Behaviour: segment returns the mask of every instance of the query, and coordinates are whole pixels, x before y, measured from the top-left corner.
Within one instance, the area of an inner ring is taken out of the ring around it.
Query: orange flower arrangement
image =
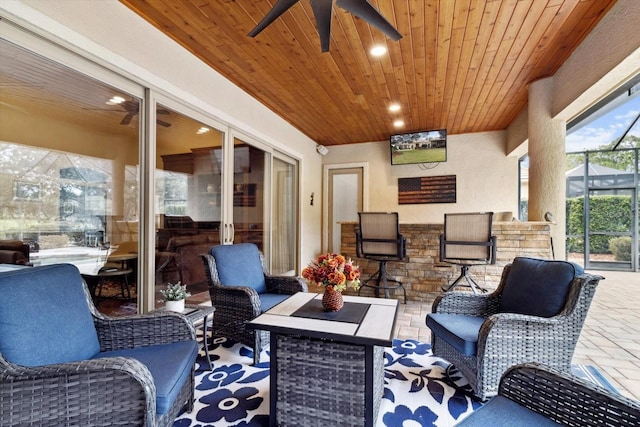
[[[302,270],[302,277],[311,283],[314,283],[320,286],[329,287],[338,292],[343,292],[348,286],[357,291],[360,285],[360,271],[358,266],[354,265],[351,259],[347,260],[343,255],[328,253],[319,256],[316,261],[312,262]]]

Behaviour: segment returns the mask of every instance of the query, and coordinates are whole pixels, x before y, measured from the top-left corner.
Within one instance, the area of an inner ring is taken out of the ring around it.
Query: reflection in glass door
[[[265,255],[266,263],[269,258],[266,228],[265,214],[266,210],[265,187],[268,161],[270,154],[252,145],[248,144],[234,137],[233,160],[233,243],[254,243]]]
[[[632,243],[632,239],[636,234],[634,230],[634,208],[636,204],[636,191],[632,188],[627,189],[597,190],[590,190],[587,201],[588,213],[585,219],[587,232],[585,246],[585,268],[612,270],[632,270],[636,267],[632,263],[634,249]]]
[[[156,307],[163,304],[160,292],[169,283],[181,282],[193,296],[187,302],[198,303],[208,299],[208,286],[200,254],[208,252],[211,247],[221,243],[220,230],[223,194],[223,148],[224,133],[208,126],[200,121],[159,104],[158,113],[156,145],[157,159],[155,179],[156,242],[155,261]]]

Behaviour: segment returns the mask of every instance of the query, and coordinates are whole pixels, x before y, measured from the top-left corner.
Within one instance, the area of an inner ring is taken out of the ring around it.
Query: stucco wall
[[[554,76],[554,94],[552,112],[555,118],[569,120],[600,99],[624,82],[640,72],[640,0],[619,0],[565,62]]]
[[[442,223],[445,212],[500,211],[511,211],[518,215],[518,161],[517,157],[505,155],[506,131],[456,135],[449,135],[447,142],[447,161],[439,164],[432,169],[424,170],[417,165],[403,165],[391,166],[389,141],[332,146],[322,162],[326,164],[337,165],[341,163],[363,162],[368,164],[369,172],[369,190],[368,211],[398,211],[402,223]],[[398,178],[443,175],[456,175],[457,203],[398,205]]]

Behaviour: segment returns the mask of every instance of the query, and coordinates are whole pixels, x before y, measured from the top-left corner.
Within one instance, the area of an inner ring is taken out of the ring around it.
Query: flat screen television
[[[446,129],[433,130],[393,135],[390,138],[390,143],[391,165],[397,165],[446,162],[447,158],[447,134]]]

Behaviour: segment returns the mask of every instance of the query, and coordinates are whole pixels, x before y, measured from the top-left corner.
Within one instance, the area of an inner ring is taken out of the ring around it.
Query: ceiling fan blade
[[[248,37],[255,37],[264,29],[279,17],[291,7],[300,0],[278,0],[278,1],[262,20],[258,23],[256,27],[248,33]]]
[[[126,125],[130,124],[130,123],[133,118],[137,113],[135,112],[131,112],[127,113],[120,123],[122,125]]]
[[[127,111],[133,113],[137,113],[139,110],[139,103],[135,101],[126,101],[120,105]]]
[[[311,0],[311,4],[314,14],[321,43],[322,52],[329,52],[331,26],[332,12],[332,1],[322,0]]]
[[[368,0],[337,0],[336,5],[359,17],[380,30],[393,40],[396,41],[400,40],[402,36],[380,13],[380,12],[371,5]]]

